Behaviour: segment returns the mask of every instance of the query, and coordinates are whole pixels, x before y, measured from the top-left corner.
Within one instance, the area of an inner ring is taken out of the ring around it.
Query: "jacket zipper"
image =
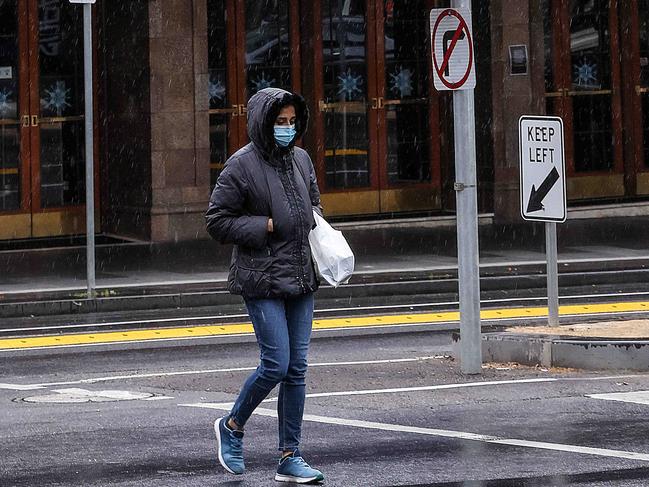
[[[290,198],[289,205],[292,201],[296,212],[297,224],[297,232],[299,267],[298,281],[303,292],[306,292],[306,277],[304,271],[303,248],[304,241],[302,228],[303,224],[303,216],[298,204],[298,200],[294,183],[293,178],[294,173],[292,165],[292,159],[288,153],[284,158],[284,161],[286,169],[286,175],[290,192]]]

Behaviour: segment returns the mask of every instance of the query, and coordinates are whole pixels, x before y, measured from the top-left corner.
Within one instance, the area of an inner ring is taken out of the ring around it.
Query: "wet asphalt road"
[[[591,393],[649,391],[649,374],[600,373],[489,365],[479,377],[461,376],[458,365],[450,357],[450,334],[440,332],[316,339],[311,347],[308,394],[324,394],[307,399],[302,451],[306,459],[325,473],[327,486],[437,485],[442,486],[645,486],[649,484],[649,405],[590,398]],[[225,411],[204,406],[232,401],[259,354],[254,343],[183,346],[173,347],[99,352],[81,348],[56,355],[28,356],[0,355],[1,380],[0,397],[0,486],[278,486],[273,480],[276,457],[276,418],[255,414],[246,427],[245,451],[248,472],[240,478],[224,473],[216,458],[212,422]],[[157,396],[157,400],[132,400],[70,403],[24,402],[41,397],[63,399],[70,388],[99,397],[114,394],[100,391],[125,391]],[[272,400],[260,406],[270,416],[276,404]],[[632,452],[646,454],[642,459],[629,458]],[[16,390],[36,383],[41,389]],[[351,395],[351,390],[374,392]],[[505,439],[524,440],[514,445]],[[585,454],[579,447],[593,448]],[[434,388],[451,383],[454,387]]]

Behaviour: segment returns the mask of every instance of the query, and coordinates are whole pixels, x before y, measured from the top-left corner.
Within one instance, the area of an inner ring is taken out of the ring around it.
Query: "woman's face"
[[[296,113],[294,105],[288,105],[283,107],[282,107],[275,121],[275,125],[283,125],[281,126],[290,125],[294,125],[296,120]]]

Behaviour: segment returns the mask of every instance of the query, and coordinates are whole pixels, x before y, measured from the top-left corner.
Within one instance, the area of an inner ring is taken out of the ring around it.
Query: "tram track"
[[[248,321],[248,316],[243,307],[229,305],[221,308],[221,312],[215,313],[213,307],[202,307],[191,309],[128,311],[128,319],[123,318],[125,313],[106,313],[85,315],[24,318],[7,323],[0,329],[0,337],[77,333],[97,331],[111,331],[192,326],[242,323]],[[345,298],[317,300],[314,318],[319,319],[384,315],[422,314],[434,312],[453,312],[460,308],[456,294],[439,294],[431,301],[431,295],[418,294],[409,296],[399,295],[366,297],[356,305],[349,306],[351,301]],[[633,291],[607,286],[606,292],[587,293],[581,288],[560,288],[560,305],[649,301],[649,291]],[[509,291],[503,296],[501,292],[482,292],[481,310],[543,307],[547,305],[547,297],[540,288]],[[635,311],[631,313],[610,313],[612,317],[631,316],[646,316],[649,312]],[[516,319],[531,323],[539,322],[538,317]],[[592,315],[586,313],[577,318],[581,321]]]

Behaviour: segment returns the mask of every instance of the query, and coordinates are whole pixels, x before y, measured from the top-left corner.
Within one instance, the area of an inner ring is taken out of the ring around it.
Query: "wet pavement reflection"
[[[404,487],[550,487],[597,485],[612,485],[616,486],[635,485],[649,485],[649,467],[641,468],[612,470],[599,472],[589,472],[570,475],[552,475],[532,477],[489,480],[469,480],[461,482],[451,482],[416,484],[411,484]]]

